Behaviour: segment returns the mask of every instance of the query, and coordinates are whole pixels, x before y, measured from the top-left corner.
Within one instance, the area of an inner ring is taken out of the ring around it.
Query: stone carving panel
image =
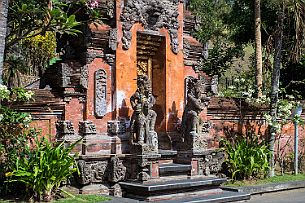
[[[113,51],[115,51],[117,47],[117,28],[113,28],[115,29],[111,29],[109,35],[109,48]]]
[[[95,124],[94,124],[90,121],[81,121],[79,124],[79,133],[83,136],[90,135],[94,135],[98,132],[96,132],[96,128]]]
[[[57,120],[56,125],[57,138],[63,138],[67,136],[73,136],[75,133],[73,125],[74,124],[70,121],[58,121]]]
[[[179,14],[178,9],[179,1],[175,1],[163,0],[164,1],[156,0],[130,0],[126,1],[121,15],[121,19],[123,31],[122,41],[124,49],[129,49],[132,37],[131,29],[134,23],[141,23],[145,29],[158,31],[161,28],[167,28],[170,35],[171,43],[171,48],[173,52],[177,54],[179,50],[178,32],[179,26],[178,18]]]
[[[115,120],[113,121],[108,121],[107,124],[107,129],[108,133],[112,135],[123,134],[126,132],[126,125],[125,121],[119,121]]]
[[[72,69],[69,65],[65,63],[61,63],[60,66],[61,83],[60,84],[61,87],[67,87],[71,85],[71,80],[70,78],[72,74]]]
[[[125,180],[126,172],[126,168],[123,164],[122,160],[121,160],[117,157],[112,157],[110,161],[110,168],[109,181],[116,183],[120,181]]]
[[[150,170],[152,163],[152,162],[147,159],[146,159],[142,157],[138,161],[139,173],[138,171],[137,179],[141,181],[147,181],[151,178],[150,173],[151,173]]]
[[[87,89],[88,87],[88,65],[84,65],[86,66],[81,67],[81,73],[80,80],[80,84],[83,88]]]
[[[107,175],[107,168],[108,162],[106,161],[101,161],[87,162],[83,160],[79,160],[78,163],[78,167],[80,171],[80,174],[77,179],[79,184],[83,185],[87,185],[91,183],[100,183],[104,181],[106,179]]]
[[[107,111],[107,104],[106,100],[107,90],[107,75],[105,70],[101,69],[100,69],[95,72],[95,102],[94,106],[95,112],[96,117],[103,117],[106,115]]]
[[[211,92],[215,95],[219,94],[218,93],[218,82],[219,84],[218,80],[218,76],[216,75],[214,76],[212,76],[211,81]]]
[[[222,169],[222,165],[225,160],[225,153],[223,152],[212,152],[214,153],[205,156],[204,165],[205,171],[204,173],[205,175],[216,174],[220,173]]]

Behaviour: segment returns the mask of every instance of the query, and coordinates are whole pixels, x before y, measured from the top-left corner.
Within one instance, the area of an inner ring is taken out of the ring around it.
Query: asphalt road
[[[301,189],[291,190],[286,191],[271,193],[267,193],[260,195],[252,195],[250,200],[246,201],[244,201],[242,202],[249,203],[305,203],[305,188]]]

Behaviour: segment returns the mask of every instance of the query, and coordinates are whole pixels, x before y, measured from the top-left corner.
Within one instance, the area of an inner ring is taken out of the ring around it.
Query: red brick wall
[[[219,140],[225,137],[229,137],[237,133],[246,134],[247,131],[252,131],[256,133],[261,135],[263,140],[267,135],[267,126],[265,121],[263,117],[264,113],[269,113],[267,108],[250,109],[245,105],[241,104],[240,106],[239,100],[220,98],[212,98],[211,104],[208,109],[208,120],[213,124],[212,128],[210,132],[210,147],[218,147]],[[290,122],[283,126],[281,134],[277,135],[276,148],[276,154],[281,153],[288,154],[293,153],[294,139],[294,126],[292,122]],[[299,146],[300,150],[304,155],[305,149],[305,132],[304,128],[299,125]],[[304,113],[301,117],[305,117]]]

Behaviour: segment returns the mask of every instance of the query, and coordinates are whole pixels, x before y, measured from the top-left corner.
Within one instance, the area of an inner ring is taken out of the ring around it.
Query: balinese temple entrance
[[[165,130],[165,125],[161,123],[164,120],[166,111],[166,101],[165,97],[166,93],[166,67],[165,63],[166,57],[166,51],[165,38],[161,36],[147,34],[144,32],[138,32],[137,35],[137,76],[146,75],[148,76],[152,83],[152,92],[156,100],[153,110],[157,112],[156,128],[157,132],[161,132]]]
[[[189,1],[174,0],[98,0],[103,17],[103,25],[88,24],[86,35],[81,35],[79,40],[69,39],[62,45],[67,49],[65,59],[46,72],[47,83],[56,93],[54,97],[55,104],[52,99],[46,109],[45,102],[39,108],[34,104],[32,108],[36,116],[38,109],[42,111],[39,121],[40,125],[47,126],[44,121],[50,118],[50,126],[56,127],[56,141],[64,141],[68,145],[82,138],[75,150],[80,155],[77,161],[80,174],[73,186],[80,194],[103,194],[129,197],[143,201],[180,202],[213,202],[221,197],[221,202],[248,199],[248,194],[239,194],[222,190],[219,185],[227,180],[220,175],[225,154],[217,148],[216,138],[211,139],[208,111],[209,98],[212,80],[198,79],[205,75],[199,72],[197,67],[205,47],[192,36],[197,24],[197,18],[183,5]],[[52,112],[43,111],[52,107]]]

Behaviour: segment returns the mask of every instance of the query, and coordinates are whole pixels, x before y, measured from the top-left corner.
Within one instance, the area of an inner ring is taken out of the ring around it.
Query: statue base
[[[132,145],[130,151],[131,154],[139,155],[143,155],[158,154],[158,136],[156,132],[154,131],[149,131],[149,135],[147,138],[147,142],[142,144],[140,140],[138,143],[132,143]]]

